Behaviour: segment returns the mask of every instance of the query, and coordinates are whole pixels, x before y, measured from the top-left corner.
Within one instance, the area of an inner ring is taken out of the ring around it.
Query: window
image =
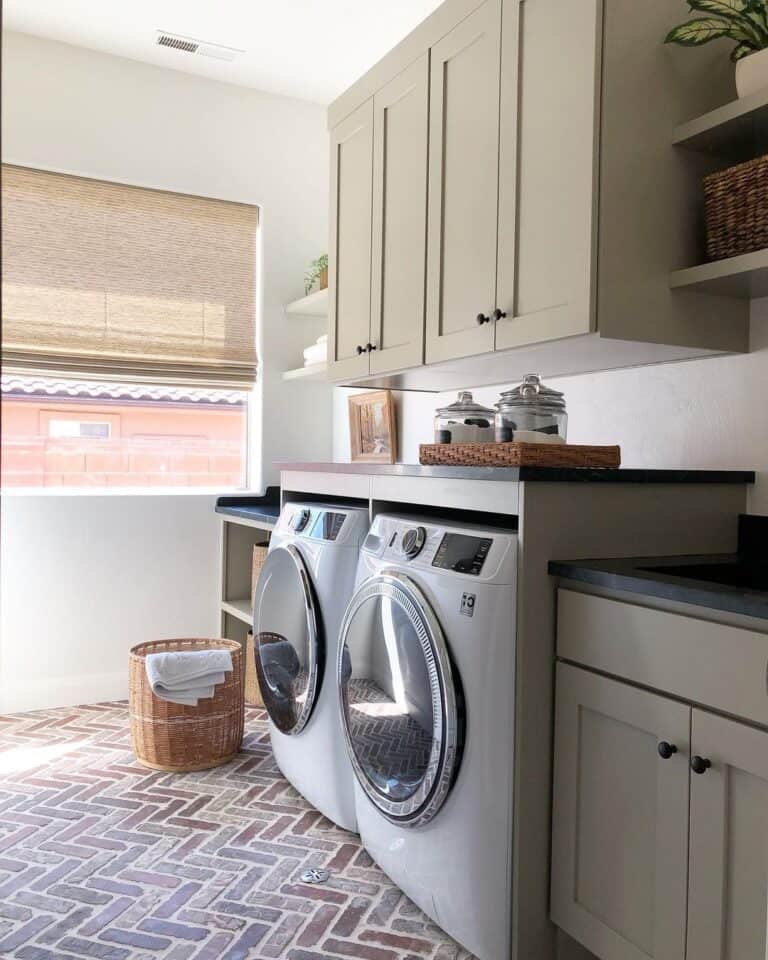
[[[110,423],[102,421],[86,421],[80,420],[51,418],[48,423],[48,436],[60,438],[64,437],[73,438],[87,438],[110,439]]]
[[[247,392],[4,375],[0,380],[2,439],[0,450],[0,482],[5,488],[132,487],[187,487],[244,488],[246,481]]]
[[[243,488],[246,484],[248,398],[257,377],[256,334],[258,209],[254,206],[105,182],[14,166],[2,165],[2,435],[0,445],[0,482],[7,487],[188,487]]]

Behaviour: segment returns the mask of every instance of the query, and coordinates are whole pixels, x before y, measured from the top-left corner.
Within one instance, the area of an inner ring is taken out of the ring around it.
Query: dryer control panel
[[[283,508],[276,529],[282,534],[288,534],[298,537],[340,545],[359,544],[366,532],[368,515],[365,509],[320,504],[302,503],[286,503]]]

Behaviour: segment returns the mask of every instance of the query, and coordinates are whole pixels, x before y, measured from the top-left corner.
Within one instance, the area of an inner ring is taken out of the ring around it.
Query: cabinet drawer
[[[768,726],[768,634],[670,613],[564,589],[559,589],[557,656]]]

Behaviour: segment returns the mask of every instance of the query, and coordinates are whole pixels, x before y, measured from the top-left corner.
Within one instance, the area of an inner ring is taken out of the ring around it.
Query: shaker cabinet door
[[[370,354],[366,348],[370,341],[371,245],[373,140],[373,99],[366,102],[331,131],[331,209],[329,263],[329,379],[338,380],[363,376],[368,373]]]
[[[426,53],[374,95],[373,234],[371,340],[376,349],[370,355],[370,373],[386,373],[423,363],[425,302],[427,167],[429,84],[428,57]]]
[[[557,664],[552,870],[552,920],[560,927],[602,960],[684,960],[686,927],[690,710],[688,706],[565,664]],[[662,741],[677,749],[664,760],[658,748]]]
[[[427,316],[426,362],[430,362],[466,357],[494,350],[494,322],[477,322],[492,315],[495,300],[497,223],[501,0],[487,0],[431,48],[428,231]]]
[[[599,103],[595,76],[600,57],[599,26],[603,4],[598,0],[505,0],[502,25],[498,255],[497,306],[504,315],[496,324],[496,350],[587,333],[594,327],[592,296],[596,215],[595,176]],[[552,50],[567,50],[579,52],[553,61]]]
[[[704,773],[691,775],[691,819],[688,960],[764,960],[768,954],[767,931],[768,873],[768,732],[693,709],[692,755],[710,763],[710,767],[698,766]]]

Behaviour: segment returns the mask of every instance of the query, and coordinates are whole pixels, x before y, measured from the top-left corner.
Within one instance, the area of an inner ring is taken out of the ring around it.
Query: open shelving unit
[[[768,152],[768,88],[727,104],[676,128],[672,141],[675,146],[711,156],[724,168]],[[768,296],[768,248],[726,259],[709,262],[671,272],[670,288],[746,300]]]
[[[758,251],[673,272],[670,277],[670,286],[674,289],[684,289],[740,299],[753,299],[768,296],[768,248]]]
[[[314,292],[285,306],[286,316],[310,320],[320,320],[327,319],[328,313],[328,288]],[[285,381],[326,382],[327,362],[323,362],[310,364],[283,372],[281,378]]]
[[[768,148],[768,89],[729,103],[702,116],[678,126],[673,135],[673,145],[716,156],[730,162],[738,162],[752,158],[762,149]]]
[[[288,316],[317,317],[320,318],[328,316],[328,289],[326,288],[312,293],[304,297],[290,303],[285,307],[285,311]]]
[[[239,515],[219,510],[222,522],[222,554],[220,596],[221,636],[244,643],[247,635],[252,629],[252,567],[253,547],[260,544],[266,545],[275,526],[279,509],[279,488],[269,488],[265,497],[241,498],[245,503],[244,509],[238,511]]]
[[[283,380],[312,380],[323,381],[326,379],[327,367],[327,362],[312,364],[283,372],[282,377]]]

